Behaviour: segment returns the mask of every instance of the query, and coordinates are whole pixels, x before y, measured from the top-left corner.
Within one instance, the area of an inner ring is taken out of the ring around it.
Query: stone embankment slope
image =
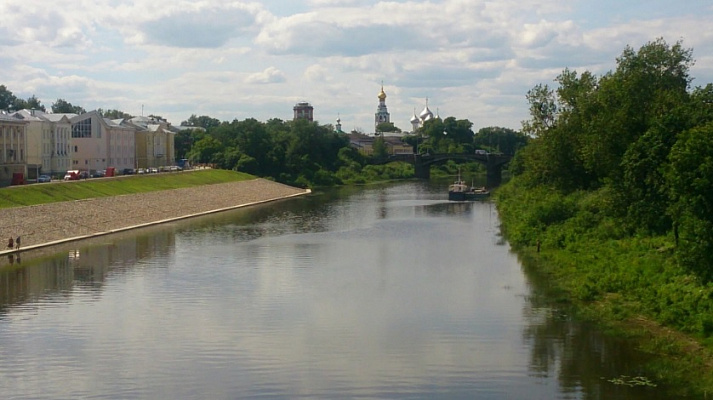
[[[0,210],[0,236],[0,253],[10,253],[6,247],[8,239],[21,236],[22,250],[65,242],[188,217],[287,198],[309,193],[309,190],[296,188],[262,179],[251,180],[178,189],[66,202],[62,202]]]

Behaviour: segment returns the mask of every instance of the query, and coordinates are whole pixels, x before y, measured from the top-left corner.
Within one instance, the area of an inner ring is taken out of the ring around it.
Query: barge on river
[[[490,192],[484,187],[475,187],[467,184],[461,179],[459,173],[458,179],[453,184],[449,185],[448,200],[453,201],[473,201],[484,200],[490,197]]]

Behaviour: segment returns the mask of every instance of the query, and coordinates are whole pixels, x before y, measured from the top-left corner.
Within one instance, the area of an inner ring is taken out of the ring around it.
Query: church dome
[[[415,111],[414,109],[414,114],[410,121],[413,124],[420,122],[420,119],[415,115]]]
[[[383,86],[382,84],[381,90],[378,95],[379,100],[385,100],[386,98],[387,97],[385,92],[384,91]]]
[[[419,115],[422,120],[429,120],[433,118],[433,114],[430,109],[426,106],[423,111]]]

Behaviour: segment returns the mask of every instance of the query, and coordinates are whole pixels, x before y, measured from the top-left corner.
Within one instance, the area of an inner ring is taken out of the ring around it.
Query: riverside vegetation
[[[565,70],[555,80],[559,85],[556,91],[539,84],[528,93],[531,118],[522,126],[533,139],[513,160],[510,171],[514,177],[495,194],[505,236],[521,256],[525,267],[546,278],[553,298],[582,316],[604,324],[618,335],[634,337],[643,350],[656,355],[647,372],[650,379],[679,386],[684,395],[713,394],[713,152],[713,85],[690,89],[691,50],[677,44],[670,46],[660,38],[636,51],[628,47],[617,60],[617,69],[601,76]]]

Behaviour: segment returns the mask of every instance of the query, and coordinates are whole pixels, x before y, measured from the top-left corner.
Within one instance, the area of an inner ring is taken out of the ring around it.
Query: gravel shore
[[[138,226],[161,222],[218,210],[227,209],[309,193],[309,190],[296,188],[263,179],[254,180],[144,193],[47,204],[33,206],[4,209],[0,212],[0,233],[5,235],[5,242],[0,246],[0,250],[9,251],[6,247],[8,239],[21,236],[23,249],[42,246],[68,240],[73,240]]]

